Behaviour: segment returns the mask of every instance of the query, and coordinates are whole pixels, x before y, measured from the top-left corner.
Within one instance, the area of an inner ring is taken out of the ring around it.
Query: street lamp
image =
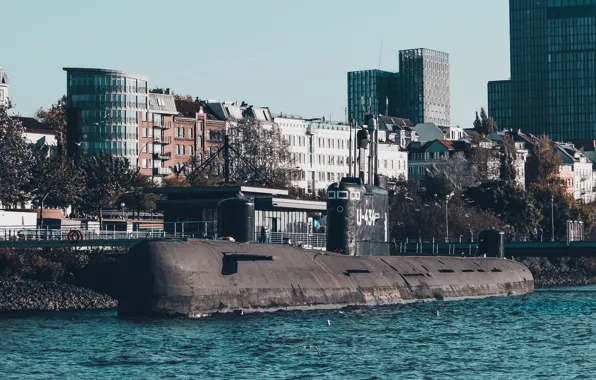
[[[551,195],[551,241],[554,241],[555,230],[554,229],[554,197],[555,196]]]
[[[446,225],[446,241],[448,244],[449,240],[449,230],[448,209],[448,205],[449,201],[454,194],[454,192],[452,192],[446,196],[446,205],[445,209]]]
[[[122,209],[122,219],[125,219],[125,203],[121,203],[120,205]]]

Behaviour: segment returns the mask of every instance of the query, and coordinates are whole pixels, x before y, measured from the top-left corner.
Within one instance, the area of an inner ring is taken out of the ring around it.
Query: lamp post
[[[120,205],[122,209],[122,218],[124,221],[125,217],[125,203],[121,203]]]
[[[452,192],[446,196],[446,205],[445,209],[446,225],[446,241],[448,244],[449,240],[449,229],[448,210],[448,205],[450,198],[455,194]]]
[[[551,195],[551,241],[554,241],[555,230],[554,229],[554,197],[555,196]]]

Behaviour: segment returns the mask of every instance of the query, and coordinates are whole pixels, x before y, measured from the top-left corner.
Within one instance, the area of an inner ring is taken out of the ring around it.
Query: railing
[[[85,227],[78,225],[49,226],[42,228],[35,226],[0,226],[0,241],[20,241],[27,240],[52,241],[138,239],[167,239],[186,238],[217,239],[217,223],[213,221],[197,221],[175,222],[169,223],[130,221],[112,223],[105,223],[100,227],[96,221],[97,227]],[[261,233],[255,232],[255,241],[272,244],[283,244],[312,249],[325,249],[326,243],[326,235],[318,233],[271,232],[267,234],[265,241],[261,241]],[[68,218],[69,224],[75,221]],[[129,227],[134,226],[134,230]]]
[[[155,153],[153,154],[153,158],[156,160],[170,160],[171,158],[171,152],[165,152],[161,153]]]
[[[153,168],[153,174],[156,175],[164,175],[166,176],[171,174],[172,173],[170,168],[168,167],[161,167],[157,168]]]
[[[154,136],[154,142],[160,144],[171,144],[171,137],[167,136],[169,137]]]

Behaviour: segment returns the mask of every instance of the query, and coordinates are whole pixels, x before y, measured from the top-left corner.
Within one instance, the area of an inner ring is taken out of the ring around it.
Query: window
[[[142,153],[147,153],[147,145],[149,144],[144,144],[142,147]]]
[[[203,147],[203,143],[202,136],[198,136],[197,141],[197,147],[200,149],[204,148]]]
[[[194,154],[194,148],[191,144],[189,147],[188,145],[188,154],[189,156],[193,156]]]
[[[146,168],[148,167],[147,165],[147,161],[146,159],[142,159],[142,168]]]
[[[164,100],[160,97],[158,97],[157,100],[158,106],[162,106],[161,107],[165,106]]]
[[[190,128],[188,130],[188,138],[193,138],[193,130],[194,129]]]
[[[147,128],[142,128],[142,137],[147,137]]]

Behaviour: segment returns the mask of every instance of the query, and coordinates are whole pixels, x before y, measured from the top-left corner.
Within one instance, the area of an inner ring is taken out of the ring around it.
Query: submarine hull
[[[522,264],[512,260],[490,258],[349,256],[271,244],[247,244],[221,241],[189,240],[184,242],[146,241],[135,245],[123,259],[121,292],[119,296],[118,315],[124,317],[169,316],[200,317],[216,313],[245,312],[261,312],[297,309],[334,308],[355,305],[393,304],[418,301],[459,299],[527,294],[534,290],[533,274]]]

